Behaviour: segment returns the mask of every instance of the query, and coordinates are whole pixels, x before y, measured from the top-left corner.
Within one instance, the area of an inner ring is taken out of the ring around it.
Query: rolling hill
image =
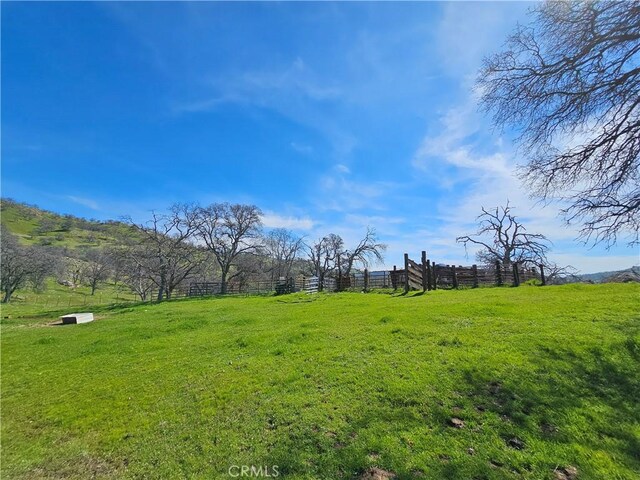
[[[3,197],[0,201],[0,216],[2,225],[12,233],[18,236],[21,242],[28,245],[47,245],[71,248],[70,249],[99,247],[116,243],[116,239],[119,235],[127,234],[127,225],[122,222],[114,221],[103,222],[95,220],[89,220],[70,215],[64,215],[44,210],[36,206],[18,202]]]

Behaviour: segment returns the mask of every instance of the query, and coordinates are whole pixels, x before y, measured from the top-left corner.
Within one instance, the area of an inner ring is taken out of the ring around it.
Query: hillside
[[[578,276],[581,281],[588,281],[596,283],[611,282],[616,282],[621,283],[627,281],[640,281],[640,266],[634,266],[624,270],[601,272],[590,274],[583,274]]]
[[[99,247],[115,243],[115,239],[121,234],[126,233],[127,227],[124,223],[115,221],[102,222],[95,220],[89,220],[69,215],[62,215],[44,210],[37,207],[3,198],[0,202],[0,216],[2,224],[11,232],[19,237],[22,243],[30,245],[48,245],[71,248],[84,248]]]
[[[94,309],[99,318],[89,325],[49,326],[64,310],[23,313],[19,306],[7,306],[12,318],[2,320],[2,477],[16,479],[47,478],[228,478],[231,465],[277,466],[280,479],[422,478],[427,479],[546,479],[575,478],[564,473],[578,472],[578,479],[636,478],[640,465],[637,450],[640,387],[639,284],[577,285],[430,292],[426,295],[344,294],[274,297],[217,298]]]

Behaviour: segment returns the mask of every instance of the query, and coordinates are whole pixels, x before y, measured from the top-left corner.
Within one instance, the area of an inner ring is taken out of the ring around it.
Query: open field
[[[354,294],[203,299],[97,309],[98,320],[89,324],[63,327],[46,325],[67,309],[12,307],[11,317],[2,321],[2,478],[227,478],[230,465],[278,466],[281,478],[357,478],[373,465],[396,474],[398,478],[459,479],[554,479],[554,469],[576,466],[579,479],[633,479],[640,474],[640,284],[608,284],[439,291],[424,295]],[[465,422],[461,429],[450,425],[453,417]]]
[[[59,284],[51,278],[46,281],[46,289],[40,293],[29,289],[18,290],[12,298],[10,303],[2,305],[3,317],[13,318],[15,316],[37,315],[47,312],[61,310],[67,312],[70,308],[74,310],[97,308],[101,306],[125,303],[130,303],[138,301],[139,297],[131,292],[126,286],[119,284],[106,283],[100,284],[93,296],[89,286],[80,286],[72,288]]]

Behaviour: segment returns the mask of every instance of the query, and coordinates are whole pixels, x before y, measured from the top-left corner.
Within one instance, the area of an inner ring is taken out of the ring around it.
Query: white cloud
[[[485,2],[445,2],[443,14],[437,30],[437,42],[442,65],[452,74],[466,74],[479,68],[483,57],[492,53],[493,49],[503,41],[507,33],[515,26],[517,21],[522,21],[524,15],[530,4],[523,2],[503,2],[491,5]]]
[[[96,201],[86,198],[69,195],[67,195],[66,198],[80,205],[84,206],[93,210],[100,210],[98,203]]]
[[[314,152],[313,151],[313,147],[309,145],[299,143],[295,142],[291,142],[290,147],[295,151],[301,154],[305,155],[309,155]]]
[[[260,91],[275,91],[296,92],[313,100],[319,101],[336,99],[341,96],[341,90],[335,86],[323,84],[317,80],[315,74],[305,63],[302,59],[297,57],[290,66],[282,70],[268,70],[251,72],[247,72],[240,77],[241,87],[253,92]]]
[[[337,171],[340,173],[347,174],[351,173],[350,168],[345,165],[341,164],[337,164],[335,167],[336,171]]]
[[[320,176],[317,194],[312,194],[312,201],[317,209],[321,211],[332,210],[337,212],[350,213],[361,209],[374,210],[386,210],[388,205],[380,198],[396,190],[397,186],[394,182],[370,180],[372,181],[359,181],[347,179],[340,175],[333,175]]]
[[[309,127],[321,133],[331,145],[335,156],[339,159],[349,155],[358,143],[356,137],[346,129],[339,126],[334,116],[327,115],[323,107],[332,102],[346,102],[342,88],[335,83],[333,78],[317,72],[298,57],[288,64],[281,64],[261,69],[204,76],[199,80],[209,92],[199,98],[175,102],[172,107],[174,113],[181,114],[213,111],[227,104],[234,104],[272,110],[299,124]],[[301,153],[310,153],[307,147],[294,142],[290,146]]]
[[[273,212],[266,212],[262,217],[262,221],[265,227],[270,228],[283,228],[307,231],[313,228],[316,222],[307,217],[282,216]]]

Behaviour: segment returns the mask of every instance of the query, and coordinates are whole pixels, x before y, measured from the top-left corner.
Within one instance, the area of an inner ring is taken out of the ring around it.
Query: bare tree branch
[[[476,255],[478,261],[485,264],[492,264],[498,261],[507,267],[514,263],[539,265],[546,262],[546,255],[549,249],[550,242],[544,235],[528,233],[523,225],[512,213],[508,200],[506,206],[488,210],[482,207],[482,212],[477,218],[479,225],[477,232],[471,236],[467,235],[455,238],[457,242],[464,244],[466,250],[469,244],[483,247]]]
[[[534,195],[546,200],[562,200],[569,205],[561,210],[569,224],[581,223],[581,236],[586,242],[615,244],[619,235],[625,236],[631,245],[639,242],[640,213],[640,3],[621,1],[567,2],[542,3],[533,9],[534,22],[528,26],[519,26],[509,38],[504,51],[485,60],[478,78],[483,107],[492,113],[497,127],[514,127],[520,134],[518,139],[528,163],[520,168],[521,176]]]

